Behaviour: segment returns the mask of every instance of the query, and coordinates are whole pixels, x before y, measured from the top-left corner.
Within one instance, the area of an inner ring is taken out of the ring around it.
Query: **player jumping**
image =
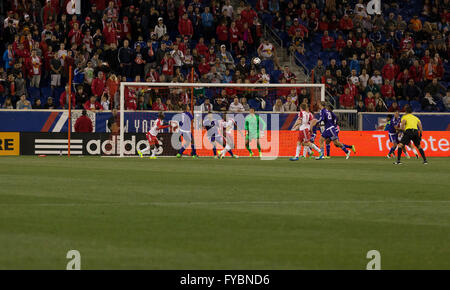
[[[340,142],[338,138],[337,119],[336,115],[331,111],[326,108],[325,102],[320,102],[319,105],[320,112],[320,116],[319,120],[312,120],[311,128],[318,123],[323,121],[325,128],[323,132],[319,141],[320,143],[320,156],[315,159],[320,160],[324,158],[324,153],[325,141],[328,139],[333,142],[335,146],[342,149],[346,155],[347,160],[350,156],[350,152],[347,147],[354,148],[354,146],[345,145]]]
[[[159,130],[161,130],[169,127],[171,125],[163,125],[164,115],[163,111],[158,113],[158,118],[153,124],[150,130],[147,132],[146,136],[149,145],[144,149],[141,151],[139,150],[137,151],[140,157],[143,158],[143,154],[149,152],[151,152],[151,156],[148,158],[152,159],[156,159],[156,147],[157,143],[159,146],[159,141],[157,137]]]
[[[259,153],[260,158],[261,156],[261,148],[259,139],[260,137],[260,123],[262,126],[262,131],[266,130],[266,124],[262,118],[261,119],[259,115],[255,114],[255,112],[254,108],[250,108],[248,117],[246,115],[245,122],[245,129],[246,131],[245,144],[251,158],[253,155],[253,153],[250,147],[250,143],[252,140],[256,140],[257,144],[257,148]]]
[[[320,149],[313,143],[310,142],[311,138],[310,129],[312,129],[311,123],[314,119],[313,115],[309,112],[307,104],[302,103],[300,107],[301,109],[298,115],[298,118],[292,129],[293,131],[299,129],[298,136],[298,140],[296,149],[296,153],[295,157],[290,158],[291,161],[298,161],[301,150],[301,145],[305,146],[304,147],[303,152],[303,157],[307,157],[308,152],[311,148],[315,150],[320,153]]]
[[[223,138],[225,141],[225,146],[224,150],[220,151],[219,154],[219,158],[222,159],[225,155],[227,152],[234,158],[238,158],[238,156],[233,154],[232,150],[234,146],[234,135],[233,130],[236,123],[235,122],[229,115],[224,114],[224,119],[220,121],[219,122],[220,133],[225,131],[225,135]]]
[[[182,157],[183,153],[188,146],[191,145],[191,155],[193,158],[197,158],[193,136],[191,130],[191,121],[193,118],[192,114],[189,111],[189,106],[185,105],[184,105],[183,109],[184,109],[182,114],[181,115],[181,120],[179,121],[180,141],[181,143],[183,139],[186,143],[181,147],[177,155],[178,159]]]

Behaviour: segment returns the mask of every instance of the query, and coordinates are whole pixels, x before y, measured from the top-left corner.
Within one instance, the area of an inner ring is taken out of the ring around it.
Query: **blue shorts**
[[[335,127],[329,127],[322,133],[322,137],[326,139],[329,139],[333,141],[337,139],[338,139],[338,133]]]
[[[389,133],[389,139],[391,143],[397,143],[398,145],[399,141],[398,133]]]

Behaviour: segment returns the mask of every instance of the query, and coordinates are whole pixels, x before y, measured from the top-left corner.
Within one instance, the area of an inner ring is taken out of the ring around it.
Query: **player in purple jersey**
[[[179,120],[180,142],[184,141],[185,143],[180,149],[177,155],[178,159],[182,157],[185,150],[190,144],[191,147],[191,155],[194,159],[198,157],[196,153],[195,147],[194,140],[191,130],[191,120],[193,120],[193,115],[189,111],[189,107],[188,105],[184,105],[184,111],[181,115],[181,120]]]
[[[337,121],[337,117],[334,113],[332,107],[329,105],[327,105],[326,109],[334,115],[334,121],[336,130],[337,140],[339,140],[342,144],[345,148],[350,149],[354,152],[352,153],[356,153],[356,149],[355,145],[348,145],[344,143],[343,144],[339,139],[339,136],[340,128]],[[326,156],[324,156],[324,159],[328,159],[331,158],[330,155],[330,147],[331,139],[327,139],[326,142]]]
[[[323,132],[319,141],[321,150],[321,155],[315,159],[319,160],[324,158],[324,153],[325,141],[328,139],[333,142],[335,146],[342,149],[346,155],[347,160],[350,156],[350,151],[339,141],[338,137],[338,133],[336,125],[337,123],[337,118],[335,114],[327,109],[325,102],[320,102],[319,105],[320,112],[320,116],[318,120],[313,120],[312,125],[311,123],[311,128],[320,122],[323,122],[325,128]]]

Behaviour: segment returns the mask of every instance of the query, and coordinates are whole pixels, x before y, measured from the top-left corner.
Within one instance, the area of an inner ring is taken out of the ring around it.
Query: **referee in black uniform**
[[[393,164],[402,164],[400,163],[402,151],[405,145],[407,145],[412,141],[420,153],[423,159],[423,164],[428,164],[424,151],[421,147],[421,142],[422,134],[423,130],[421,122],[417,117],[412,114],[412,110],[410,106],[406,104],[405,109],[406,113],[401,119],[401,123],[400,127],[404,132],[403,136],[400,141],[398,145],[398,152],[397,161]]]

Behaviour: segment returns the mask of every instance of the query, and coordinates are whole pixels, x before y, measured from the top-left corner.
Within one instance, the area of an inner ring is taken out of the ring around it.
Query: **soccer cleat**
[[[150,156],[149,159],[153,159],[151,160],[156,159],[158,158],[155,156]]]
[[[324,159],[324,155],[322,154],[319,155],[321,156],[316,157],[316,160],[320,160]]]
[[[299,159],[299,157],[292,157],[288,160],[293,161],[298,161]]]
[[[240,157],[237,155],[233,155],[233,158],[238,159]]]
[[[177,158],[181,158],[182,156],[179,152],[176,156]]]
[[[346,160],[350,158],[351,153],[349,150],[346,154]]]
[[[141,151],[139,150],[137,151],[141,159],[142,157],[143,159],[143,155]]]
[[[259,157],[262,157],[262,152],[259,152]]]
[[[397,161],[392,164],[396,165],[400,165],[403,164],[399,161]]]
[[[351,150],[354,151],[352,152],[356,154],[356,149],[355,144],[354,146],[353,144]]]
[[[415,152],[416,159],[419,159],[419,155],[416,153]]]
[[[194,159],[197,159],[199,157],[196,155],[192,155],[193,160]]]
[[[253,157],[254,153],[253,155],[253,152],[249,152],[249,156],[252,157]]]
[[[325,156],[322,158],[327,159],[331,159],[331,157],[329,156]]]
[[[217,159],[220,158],[216,155],[215,154],[213,158],[215,159]]]
[[[424,166],[425,165],[429,164],[428,163],[427,160],[423,161]]]

